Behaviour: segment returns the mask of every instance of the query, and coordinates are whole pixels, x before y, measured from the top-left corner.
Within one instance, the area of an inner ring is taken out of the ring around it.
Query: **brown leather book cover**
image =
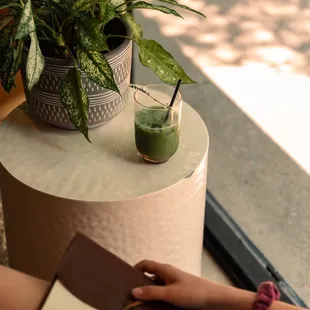
[[[153,284],[152,280],[129,265],[82,234],[77,234],[70,245],[58,266],[53,283],[40,309],[45,310],[128,310],[174,310],[181,309],[163,302],[149,302],[141,303],[133,299],[130,293],[133,288]]]

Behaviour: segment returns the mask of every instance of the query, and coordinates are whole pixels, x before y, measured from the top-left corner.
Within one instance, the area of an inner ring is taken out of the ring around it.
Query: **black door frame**
[[[208,190],[207,192],[206,205],[206,213],[204,231],[204,246],[234,284],[237,287],[255,292],[261,283],[266,281],[270,281],[277,285],[281,293],[281,301],[286,302],[301,307],[307,308],[306,304],[298,295],[295,291],[285,280],[277,270],[247,236]]]

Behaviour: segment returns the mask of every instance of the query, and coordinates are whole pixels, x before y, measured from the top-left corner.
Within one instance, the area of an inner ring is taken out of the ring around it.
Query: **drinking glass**
[[[146,162],[157,164],[167,162],[176,152],[179,145],[179,140],[180,126],[182,107],[182,96],[180,92],[178,92],[174,101],[173,105],[169,107],[175,89],[171,86],[166,85],[154,84],[136,90],[134,97],[135,107],[135,139],[137,149]]]

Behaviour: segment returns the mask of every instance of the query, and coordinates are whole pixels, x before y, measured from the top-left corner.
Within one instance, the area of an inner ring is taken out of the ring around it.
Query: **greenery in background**
[[[45,65],[44,56],[59,58],[72,58],[74,62],[74,68],[69,70],[63,82],[61,89],[61,100],[74,126],[89,140],[87,123],[88,117],[89,100],[82,83],[81,70],[85,72],[88,78],[105,89],[119,92],[112,70],[104,55],[109,49],[108,39],[112,37],[120,37],[132,40],[139,46],[139,57],[142,64],[150,68],[164,83],[175,84],[181,78],[184,84],[193,82],[187,75],[171,54],[155,41],[144,38],[141,26],[136,23],[129,11],[137,9],[152,9],[163,13],[182,17],[177,11],[164,5],[152,4],[144,1],[130,0],[119,1],[111,0],[0,0],[0,8],[2,12],[0,22],[0,74],[1,84],[8,93],[15,84],[15,76],[21,65],[24,43],[29,49],[26,67],[27,87],[30,91],[39,80]],[[131,37],[119,35],[107,35],[104,31],[106,25],[115,18],[122,18],[127,22],[131,30]],[[181,4],[174,0],[159,0],[159,2],[169,4],[177,8],[188,10],[203,16],[201,13]]]

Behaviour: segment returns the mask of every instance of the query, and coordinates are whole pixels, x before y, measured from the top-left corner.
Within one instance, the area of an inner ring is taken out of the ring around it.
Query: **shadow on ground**
[[[159,12],[149,11],[145,12],[144,16],[158,20],[161,26],[160,32],[172,40],[177,40],[184,52],[188,49],[188,55],[194,56],[192,46],[199,46],[200,50],[207,51],[204,61],[209,65],[226,65],[241,66],[253,63],[259,63],[263,62],[270,67],[282,72],[294,72],[306,74],[310,74],[310,1],[288,0],[262,0],[258,1],[242,0],[227,0],[197,1],[193,2],[188,0],[183,2],[195,8],[206,15],[207,19],[203,20],[198,16],[186,12],[182,12],[186,22],[175,17],[168,17],[174,21],[169,23],[166,16],[159,16]]]

